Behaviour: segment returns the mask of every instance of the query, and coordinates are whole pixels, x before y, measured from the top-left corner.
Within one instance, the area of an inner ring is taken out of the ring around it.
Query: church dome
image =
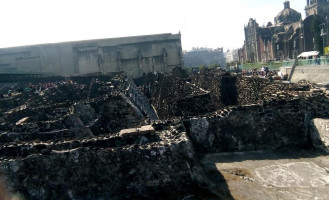
[[[295,10],[290,8],[290,3],[289,1],[285,1],[284,4],[284,10],[281,11],[274,20],[275,22],[275,24],[281,24],[279,23],[288,24],[293,23],[301,20],[301,13],[300,13]]]

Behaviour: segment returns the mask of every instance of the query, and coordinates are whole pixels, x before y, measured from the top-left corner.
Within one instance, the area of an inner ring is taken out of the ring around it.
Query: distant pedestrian
[[[264,69],[266,76],[267,76],[269,72],[269,68],[267,67],[264,68]]]

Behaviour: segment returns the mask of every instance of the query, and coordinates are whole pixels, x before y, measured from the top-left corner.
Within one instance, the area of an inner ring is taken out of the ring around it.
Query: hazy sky
[[[189,50],[193,47],[209,47],[213,48],[222,47],[226,50],[242,47],[244,39],[244,25],[248,23],[249,18],[255,18],[260,25],[267,24],[268,20],[273,23],[275,17],[283,8],[283,0],[161,0],[0,0],[0,47],[19,46],[33,44],[92,39],[166,33],[177,33],[181,30],[183,50]],[[305,18],[305,10],[306,0],[290,0],[291,7],[301,13]]]

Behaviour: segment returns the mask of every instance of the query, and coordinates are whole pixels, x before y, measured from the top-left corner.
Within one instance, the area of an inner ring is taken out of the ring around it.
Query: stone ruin
[[[328,118],[329,99],[327,90],[305,82],[297,84],[289,84],[257,78],[242,77],[216,69],[204,69],[196,74],[188,74],[176,68],[171,74],[146,74],[142,77],[133,80],[123,73],[95,74],[66,77],[47,77],[12,83],[0,83],[0,167],[7,190],[12,194],[19,194],[28,199],[232,199],[222,175],[205,172],[199,158],[207,153],[263,150],[289,148],[309,148],[313,146],[311,121],[315,118]]]

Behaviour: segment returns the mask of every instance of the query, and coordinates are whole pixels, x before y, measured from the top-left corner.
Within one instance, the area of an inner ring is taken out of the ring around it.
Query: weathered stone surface
[[[174,118],[180,116],[192,116],[200,114],[204,114],[210,111],[211,103],[210,99],[209,92],[199,87],[192,83],[184,76],[177,76],[170,74],[158,74],[156,75],[148,74],[136,80],[137,84],[141,89],[150,99],[151,103],[155,109],[160,119],[167,119]],[[145,79],[147,80],[140,80]]]
[[[233,199],[242,200],[264,199],[273,200],[282,199],[286,200],[293,199],[326,199],[328,195],[327,191],[329,187],[328,183],[329,179],[328,169],[329,165],[329,156],[320,151],[296,149],[283,149],[276,150],[249,152],[235,152],[208,154],[202,159],[202,164],[209,170],[220,172],[223,176],[225,181],[229,186],[229,190],[232,195]]]
[[[219,173],[215,165],[208,166],[200,165],[199,158],[206,153],[278,149],[285,148],[308,148],[324,142],[314,136],[311,124],[313,118],[329,118],[329,100],[326,92],[309,91],[316,87],[305,82],[298,84],[284,84],[263,79],[239,77],[216,69],[206,69],[190,76],[179,68],[169,74],[148,74],[134,81],[122,73],[98,74],[60,78],[44,79],[39,83],[34,82],[26,85],[14,84],[0,87],[1,93],[6,93],[10,88],[12,95],[0,99],[0,168],[11,192],[21,192],[28,199],[210,199],[233,199],[223,175],[238,176],[241,180],[251,182],[257,180],[240,169],[229,169]]]
[[[194,141],[199,144],[203,144],[206,147],[211,147],[213,144],[215,137],[214,139],[214,134],[211,134],[208,129],[209,129],[209,123],[207,119],[208,118],[193,118],[189,120],[191,121],[190,134],[189,134],[193,141]]]
[[[327,151],[329,151],[328,149],[329,147],[329,119],[321,119],[317,118],[312,120],[311,132],[311,136],[313,144],[318,147],[325,149]]]
[[[37,135],[44,132],[50,132],[54,130],[68,129],[70,133],[75,133],[77,137],[88,137],[111,132],[113,133],[124,128],[139,126],[144,124],[144,120],[153,109],[151,106],[140,107],[138,103],[135,102],[136,98],[130,98],[130,94],[138,95],[140,99],[145,99],[134,83],[128,80],[125,74],[121,73],[114,73],[106,75],[94,75],[69,77],[64,81],[60,78],[54,82],[49,82],[33,83],[25,85],[25,90],[18,92],[22,86],[12,84],[11,89],[14,95],[8,98],[0,99],[0,121],[1,123],[0,130],[8,136],[7,132],[20,133],[33,133]],[[156,116],[152,115],[152,119],[156,119]],[[147,112],[142,111],[147,107]],[[36,138],[31,134],[31,139]]]
[[[196,184],[193,173],[197,173],[198,169],[195,162],[193,148],[185,135],[181,133],[180,142],[171,143],[167,142],[165,146],[158,143],[151,143],[139,146],[126,146],[118,148],[108,148],[99,145],[95,146],[90,145],[82,147],[58,149],[51,150],[47,153],[34,153],[27,157],[16,157],[16,159],[3,159],[0,163],[1,168],[12,191],[21,192],[29,199],[97,199],[101,198],[110,199],[142,198],[147,196],[151,197],[159,193],[172,190],[185,192]],[[166,140],[164,134],[162,140]]]
[[[212,152],[235,151],[255,150],[274,149],[288,147],[305,147],[314,145],[309,136],[310,125],[312,118],[321,117],[327,117],[328,113],[329,99],[322,95],[305,99],[285,100],[264,102],[263,104],[258,104],[234,107],[227,110],[219,110],[208,116],[197,120],[192,118],[184,121],[188,133],[200,151]]]

